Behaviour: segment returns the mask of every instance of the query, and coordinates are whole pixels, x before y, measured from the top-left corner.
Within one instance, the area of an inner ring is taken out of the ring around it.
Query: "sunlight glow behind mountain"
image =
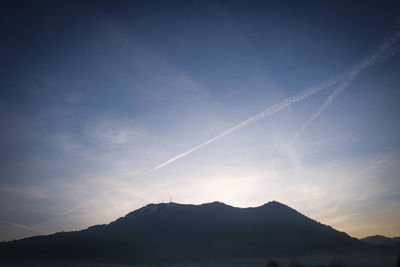
[[[203,203],[217,200],[239,207],[257,206],[274,199],[287,204],[306,215],[356,237],[372,235],[399,236],[400,206],[400,115],[400,74],[398,3],[394,1],[283,2],[279,1],[189,1],[70,2],[24,1],[20,4],[9,2],[1,4],[2,28],[7,29],[0,53],[4,71],[0,72],[0,128],[0,241],[65,230],[77,230],[91,225],[109,222],[148,203],[168,202],[170,198],[179,203]],[[324,87],[309,95],[306,90],[316,86]]]

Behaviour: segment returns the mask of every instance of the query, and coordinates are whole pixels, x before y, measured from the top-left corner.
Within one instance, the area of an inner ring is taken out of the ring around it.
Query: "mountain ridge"
[[[234,207],[218,201],[198,205],[173,203],[166,203],[150,204],[129,213],[108,224],[95,225],[83,230],[71,232],[61,232],[50,235],[33,237],[11,242],[0,243],[0,258],[11,260],[17,260],[23,253],[26,260],[34,260],[45,259],[88,260],[104,262],[135,263],[146,263],[198,261],[204,259],[248,258],[252,257],[305,255],[331,253],[336,252],[341,253],[362,251],[370,249],[369,245],[329,226],[322,224],[279,202],[272,201],[258,207],[242,208]]]
[[[363,241],[369,244],[374,245],[397,245],[395,244],[400,245],[400,237],[388,237],[381,235],[375,235],[371,236],[368,236],[364,238],[360,239]]]

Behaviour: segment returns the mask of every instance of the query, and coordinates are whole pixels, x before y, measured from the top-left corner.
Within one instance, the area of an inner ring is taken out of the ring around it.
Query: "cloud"
[[[134,126],[132,122],[126,121],[122,121],[118,119],[106,118],[107,119],[102,119],[88,126],[85,131],[85,136],[89,141],[98,145],[112,149],[122,145],[125,145],[141,138],[144,134],[142,130]]]

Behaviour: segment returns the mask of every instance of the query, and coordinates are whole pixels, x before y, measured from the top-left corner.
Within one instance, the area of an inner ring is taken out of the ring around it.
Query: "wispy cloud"
[[[288,98],[276,104],[238,124],[216,136],[174,157],[154,167],[151,171],[156,171],[170,164],[175,161],[192,153],[220,139],[233,132],[259,120],[272,115],[286,108],[295,103],[300,102],[315,94],[340,82],[344,81],[327,99],[317,112],[303,125],[301,132],[316,118],[317,118],[322,111],[343,91],[348,87],[351,82],[362,70],[390,57],[398,53],[400,50],[399,46],[393,48],[390,50],[388,49],[400,39],[400,32],[397,32],[394,36],[390,38],[380,46],[378,48],[375,52],[362,61],[340,75],[334,76],[323,82],[317,85],[307,89],[294,96]]]
[[[131,122],[113,118],[101,118],[95,123],[90,124],[85,130],[85,135],[89,142],[93,143],[102,147],[106,147],[110,149],[123,145],[126,145],[131,142],[141,138],[144,135],[143,130],[140,129]]]

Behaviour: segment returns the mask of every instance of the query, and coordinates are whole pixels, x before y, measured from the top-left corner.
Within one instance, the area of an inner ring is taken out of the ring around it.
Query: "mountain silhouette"
[[[125,263],[157,263],[194,262],[206,259],[220,260],[276,256],[293,256],[356,252],[370,250],[370,245],[326,225],[317,222],[305,216],[293,209],[276,201],[273,201],[258,207],[250,208],[239,208],[230,206],[220,202],[215,202],[199,205],[191,205],[172,203],[150,204],[134,211],[106,225],[97,225],[81,231],[71,232],[62,232],[50,235],[33,237],[20,240],[0,243],[0,260],[5,261],[66,260],[82,260],[102,262]]]
[[[367,243],[373,245],[400,245],[400,237],[394,237],[392,238],[380,235],[376,235],[372,236],[369,236],[362,239],[360,239]]]

